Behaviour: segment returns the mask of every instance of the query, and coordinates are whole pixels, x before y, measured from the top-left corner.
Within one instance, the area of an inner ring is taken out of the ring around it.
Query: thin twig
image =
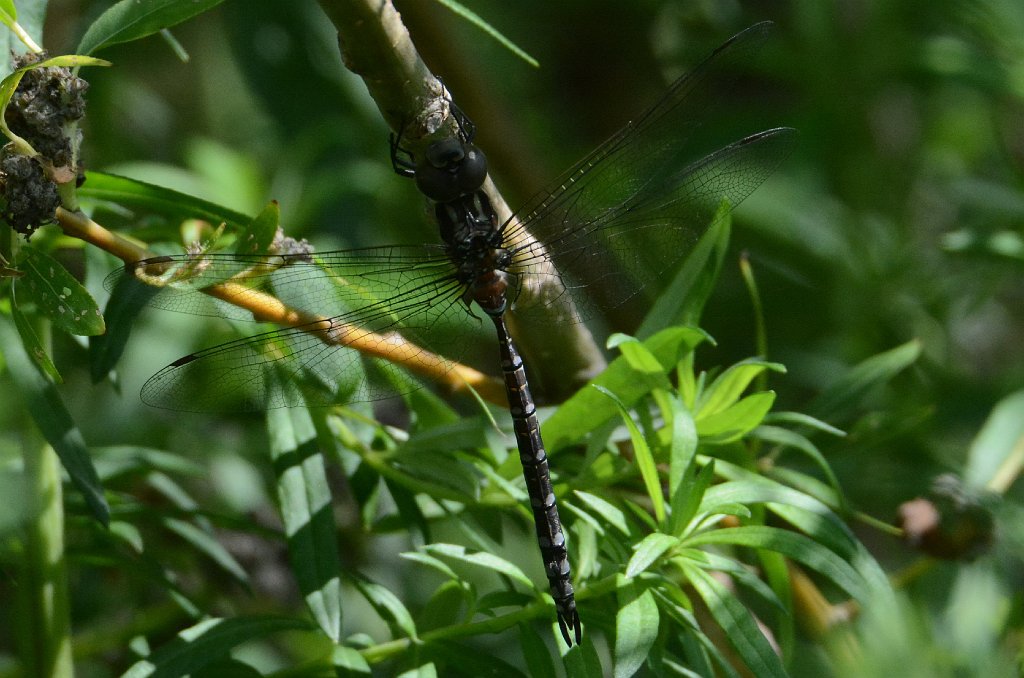
[[[349,332],[327,317],[294,309],[272,295],[231,281],[204,287],[202,292],[250,312],[256,320],[302,329],[329,345],[341,345],[358,350],[365,355],[383,358],[444,386],[455,393],[471,388],[490,402],[501,405],[505,404],[505,395],[501,382],[465,365],[455,364],[396,335],[384,336],[354,328]],[[65,233],[90,243],[116,256],[127,263],[133,263],[155,256],[147,250],[109,231],[81,213],[58,208],[56,216]]]
[[[401,133],[404,147],[415,157],[420,157],[431,142],[458,134],[457,123],[450,114],[449,95],[423,62],[391,0],[318,0],[338,32],[339,46],[345,66],[363,79],[382,116],[394,133]],[[507,319],[520,347],[540,374],[558,375],[559,395],[565,396],[605,366],[605,360],[586,324],[564,321],[577,315],[571,308],[572,300],[561,285],[560,278],[549,261],[549,273],[531,276],[534,285],[522,290],[524,302],[534,296],[548,300],[534,310],[545,315],[542,336],[522,335],[516,331],[514,309]],[[483,188],[502,223],[512,217],[511,210],[488,176]],[[516,246],[535,242],[524,229],[512,229],[522,233],[522,241],[509,244]],[[536,255],[543,249],[534,243],[531,248]]]

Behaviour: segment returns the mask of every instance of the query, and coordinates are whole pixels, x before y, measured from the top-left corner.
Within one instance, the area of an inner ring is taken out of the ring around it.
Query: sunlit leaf
[[[13,0],[0,0],[0,21],[9,28],[12,28],[17,20],[17,12]]]
[[[179,633],[177,637],[133,665],[123,674],[123,678],[175,678],[195,672],[225,656],[238,645],[277,632],[289,630],[309,630],[309,622],[296,618],[267,616],[261,617],[209,618]]]
[[[1003,492],[1019,477],[1021,468],[1024,464],[1024,391],[1018,391],[1004,398],[996,404],[981,430],[971,444],[964,473],[965,483],[976,488],[987,487],[997,492]]]
[[[707,531],[690,537],[685,540],[688,546],[712,544],[730,544],[779,552],[805,565],[833,581],[855,599],[865,601],[867,597],[867,590],[862,579],[847,562],[822,545],[803,535],[774,527],[751,525]]]
[[[660,524],[665,520],[666,514],[663,495],[657,469],[649,445],[623,404],[614,393],[600,386],[594,385],[596,389],[603,393],[615,402],[627,427],[634,450],[635,462],[643,480],[654,509],[655,516]]]
[[[650,590],[641,588],[632,580],[625,580],[617,588],[617,600],[619,607],[616,617],[616,630],[614,652],[614,677],[619,678],[628,678],[636,673],[645,663],[657,637],[660,623],[658,607]]]
[[[634,553],[629,562],[624,573],[626,577],[634,577],[647,569],[667,552],[680,544],[680,540],[673,536],[655,532],[646,536],[634,548]]]
[[[616,403],[594,388],[582,388],[542,423],[542,433],[550,451],[554,451],[583,438],[591,431],[613,418],[619,411]],[[699,329],[687,327],[672,327],[656,334],[643,342],[648,351],[656,357],[666,373],[675,368],[680,358],[708,339],[708,335]],[[649,384],[639,382],[635,377],[635,373],[623,356],[615,360],[599,375],[591,381],[589,385],[599,385],[614,393],[626,407],[631,407],[642,397],[650,392]]]
[[[207,11],[220,4],[223,0],[192,0],[186,3],[179,0],[123,0],[110,7],[91,24],[80,42],[76,51],[82,54],[90,54],[105,47],[142,38],[178,24],[197,15]]]
[[[270,439],[270,449],[277,481],[277,490],[293,572],[310,610],[324,632],[336,642],[340,638],[342,611],[341,590],[339,574],[341,566],[337,548],[337,531],[332,506],[332,497],[326,476],[325,462],[317,444],[316,432],[308,411],[303,408],[270,409],[267,414],[267,428]]]
[[[684,569],[691,584],[704,601],[712,616],[725,633],[725,636],[754,675],[760,678],[786,678],[787,674],[780,659],[757,624],[753,616],[737,597],[711,575],[696,567],[689,566]]]
[[[84,287],[57,261],[36,247],[22,247],[19,257],[19,266],[26,274],[15,281],[17,295],[20,301],[34,303],[39,311],[53,321],[55,326],[72,334],[89,336],[102,334],[105,330],[103,318],[95,301]]]
[[[775,399],[775,393],[770,391],[753,394],[745,397],[723,410],[702,419],[698,414],[696,421],[698,432],[702,438],[710,439],[719,444],[735,441],[750,432],[763,421],[764,417],[771,408]]]
[[[435,0],[440,4],[446,7],[480,29],[518,57],[534,68],[539,67],[539,62],[507,38],[478,15],[456,0]]]
[[[765,370],[769,369],[778,372],[784,373],[786,368],[776,363],[770,363],[757,359],[749,359],[728,368],[704,390],[696,406],[696,418],[698,422],[723,411],[736,403],[742,393],[753,380]]]
[[[533,583],[519,568],[510,562],[493,554],[481,552],[473,553],[468,553],[464,547],[453,544],[431,544],[423,547],[423,551],[444,558],[460,562],[507,576],[529,588],[533,589]]]

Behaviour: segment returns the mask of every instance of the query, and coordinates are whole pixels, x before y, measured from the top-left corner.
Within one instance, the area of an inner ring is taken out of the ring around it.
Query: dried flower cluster
[[[73,75],[69,68],[46,67],[26,71],[6,111],[5,120],[11,131],[26,140],[39,154],[34,157],[19,155],[10,143],[0,151],[0,170],[3,174],[0,188],[6,203],[2,216],[19,232],[29,236],[40,225],[53,220],[54,213],[60,202],[56,184],[76,180],[79,172],[74,155],[79,139],[69,136],[81,134],[76,122],[84,116],[87,82]],[[42,61],[48,55],[39,53],[14,57],[14,66],[18,68]]]

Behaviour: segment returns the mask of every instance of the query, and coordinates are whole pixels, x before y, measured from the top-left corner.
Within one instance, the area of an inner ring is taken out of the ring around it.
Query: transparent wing
[[[527,293],[519,295],[514,309],[528,316],[530,307],[549,304],[552,299],[534,291],[586,287],[591,299],[577,295],[579,319],[587,318],[596,306],[608,308],[621,304],[678,262],[709,225],[723,201],[732,209],[765,180],[792,149],[797,135],[794,129],[778,128],[752,135],[697,160],[688,151],[698,130],[713,108],[716,90],[735,80],[738,64],[745,63],[766,38],[772,25],[766,22],[749,28],[728,41],[691,72],[677,80],[656,104],[555,181],[553,190],[542,192],[516,213],[505,228],[505,242],[514,243],[513,271]],[[529,232],[535,240],[521,239],[521,228]]]
[[[158,257],[131,265],[109,277],[106,286],[150,291],[160,289],[151,302],[157,307],[187,313],[273,321],[293,326],[232,341],[181,358],[154,375],[143,387],[143,400],[151,405],[185,411],[244,411],[305,404],[317,405],[373,400],[404,392],[417,386],[398,365],[420,372],[445,372],[457,356],[447,350],[445,359],[423,347],[432,338],[435,345],[458,347],[461,343],[443,341],[466,324],[462,289],[447,258],[426,253],[425,249],[392,247],[322,253],[304,257],[213,254]],[[213,297],[219,304],[212,307],[205,298]]]

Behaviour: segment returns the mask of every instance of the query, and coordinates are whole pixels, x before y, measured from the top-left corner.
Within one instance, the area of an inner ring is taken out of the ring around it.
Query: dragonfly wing
[[[577,221],[576,229],[566,229],[554,243],[530,243],[515,252],[513,270],[528,284],[538,278],[557,276],[559,285],[568,288],[585,286],[594,298],[574,294],[580,319],[590,317],[596,305],[609,309],[623,303],[680,261],[714,220],[721,207],[731,210],[757,188],[772,172],[793,147],[796,139],[795,129],[778,128],[756,134],[736,142],[696,162],[679,166],[669,165],[620,204],[586,220]],[[548,299],[523,295],[515,308],[520,312],[548,303]],[[548,264],[549,257],[557,263],[558,270]],[[572,275],[562,278],[561,270],[569,271]]]
[[[263,410],[268,408],[306,404],[318,405],[379,399],[416,388],[400,367],[433,374],[446,372],[458,352],[446,350],[445,359],[425,348],[426,342],[457,348],[465,343],[443,340],[466,322],[460,285],[448,260],[401,247],[321,253],[314,262],[294,262],[224,279],[222,273],[253,262],[250,258],[222,254],[196,278],[174,289],[162,307],[193,313],[198,304],[188,292],[214,294],[223,301],[248,308],[250,317],[287,322],[294,326],[232,341],[183,357],[154,375],[143,388],[143,399],[150,404],[171,409],[193,411]],[[290,312],[281,318],[273,315],[283,301],[289,302]],[[203,286],[201,278],[217,281]]]
[[[532,290],[543,290],[549,281],[565,287],[587,287],[600,295],[597,306],[608,307],[621,303],[680,260],[693,242],[709,227],[712,215],[724,199],[732,208],[758,186],[788,153],[796,132],[779,128],[748,137],[694,162],[694,136],[715,106],[718,92],[737,79],[740,65],[746,63],[770,33],[771,24],[767,22],[750,27],[727,42],[691,72],[677,80],[656,104],[555,181],[555,189],[541,193],[510,218],[504,236],[515,251],[512,272],[518,274],[520,284],[532,292],[521,294],[516,306],[518,312],[550,303],[551,298],[533,296]],[[580,319],[589,316],[595,307],[583,305],[579,310]],[[528,231],[536,240],[526,239],[521,231]]]

